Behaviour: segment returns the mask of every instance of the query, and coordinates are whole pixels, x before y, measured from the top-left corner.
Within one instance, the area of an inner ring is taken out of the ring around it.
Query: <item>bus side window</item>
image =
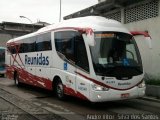
[[[75,55],[74,44],[76,32],[74,31],[61,31],[59,32],[55,32],[55,43],[56,51],[64,55],[67,59],[68,60],[71,62],[75,62]],[[61,57],[63,56],[59,56],[63,59],[65,59]]]
[[[64,55],[67,59],[68,60],[73,62],[79,67],[83,69],[88,72],[89,72],[89,63],[88,61],[86,49],[84,41],[82,35],[78,34],[80,33],[76,31],[62,31],[58,32],[55,32],[55,43],[56,51]],[[64,58],[63,57],[63,56],[59,54],[59,55],[62,59],[66,59]]]
[[[42,34],[37,37],[36,46],[36,51],[43,51],[52,50],[51,43],[51,33],[45,33],[43,34]]]
[[[21,45],[20,43],[19,52],[19,53],[23,53],[24,52],[23,47],[24,47],[23,42]]]
[[[10,46],[9,48],[8,46],[8,49],[11,54],[15,54],[16,52],[16,50],[14,46]]]
[[[31,38],[24,39],[24,43],[20,45],[20,49],[22,49],[18,52],[22,53],[33,52],[35,52],[35,45],[36,37],[35,36],[33,37],[29,37]]]

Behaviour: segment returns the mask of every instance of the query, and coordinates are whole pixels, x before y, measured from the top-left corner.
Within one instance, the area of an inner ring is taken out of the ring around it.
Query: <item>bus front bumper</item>
[[[107,91],[99,91],[91,90],[90,95],[90,101],[93,102],[102,102],[109,101],[120,100],[127,99],[136,98],[143,97],[145,95],[145,91],[146,87],[138,88],[140,87],[136,86],[135,87],[128,90],[118,90],[110,89]]]

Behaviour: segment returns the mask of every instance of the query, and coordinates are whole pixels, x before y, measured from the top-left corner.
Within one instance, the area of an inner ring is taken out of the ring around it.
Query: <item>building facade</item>
[[[131,31],[148,31],[152,39],[152,48],[150,49],[147,45],[143,37],[137,37],[135,38],[139,47],[142,58],[144,69],[144,70],[147,74],[146,73],[146,78],[149,77],[149,78],[160,79],[160,63],[159,65],[160,57],[160,26],[159,28],[160,22],[160,0],[99,0],[99,3],[95,5],[85,9],[72,14],[64,17],[64,19],[68,19],[77,17],[81,17],[91,15],[96,15],[103,16],[110,19],[114,19],[122,23]]]
[[[4,22],[0,23],[0,46],[6,47],[4,46],[6,46],[6,42],[10,39],[20,36],[31,33],[32,32],[36,31],[41,28],[47,25],[49,25],[49,24],[44,22],[40,22],[33,24],[25,24],[21,23],[7,22]]]

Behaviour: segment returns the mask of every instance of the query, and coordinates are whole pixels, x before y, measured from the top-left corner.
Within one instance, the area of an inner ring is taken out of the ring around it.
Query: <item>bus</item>
[[[23,83],[47,89],[53,91],[59,99],[63,100],[67,95],[74,96],[79,98],[93,102],[100,102],[136,98],[144,96],[145,92],[144,72],[143,70],[141,57],[136,43],[134,39],[132,34],[120,23],[114,20],[108,19],[98,16],[86,16],[62,21],[62,22],[45,27],[33,33],[9,40],[7,43],[7,52],[6,56],[8,61],[6,62],[7,68],[7,77],[14,80],[17,86]]]
[[[0,76],[5,76],[6,71],[5,68],[5,48],[4,47],[0,47]]]

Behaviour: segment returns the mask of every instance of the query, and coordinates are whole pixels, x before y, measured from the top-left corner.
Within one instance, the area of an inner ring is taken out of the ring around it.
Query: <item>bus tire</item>
[[[14,81],[16,86],[20,86],[19,77],[18,73],[16,72],[14,75]]]
[[[64,88],[62,83],[61,80],[58,80],[56,83],[55,88],[55,92],[58,99],[63,100],[65,99]]]

